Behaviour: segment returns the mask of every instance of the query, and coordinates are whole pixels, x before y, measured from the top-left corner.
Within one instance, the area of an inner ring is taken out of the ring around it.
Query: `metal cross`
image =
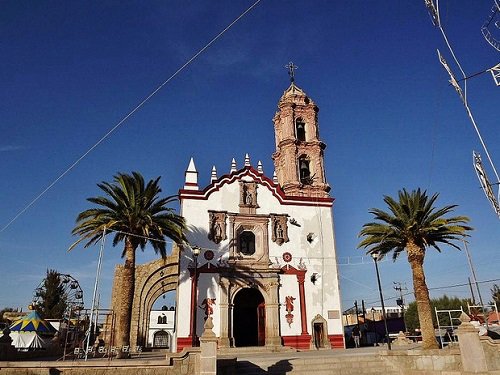
[[[285,64],[285,68],[288,69],[288,73],[290,77],[290,81],[293,83],[295,79],[295,75],[294,71],[299,67],[295,65],[290,61],[286,66]]]

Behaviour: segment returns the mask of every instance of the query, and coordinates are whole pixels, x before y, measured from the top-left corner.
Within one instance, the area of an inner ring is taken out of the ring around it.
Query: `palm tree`
[[[97,243],[101,239],[103,234],[113,234],[113,246],[123,241],[125,245],[121,257],[126,259],[123,269],[117,315],[117,345],[121,347],[130,345],[130,324],[135,285],[135,274],[136,250],[139,246],[143,250],[148,242],[156,252],[165,258],[166,250],[165,236],[178,243],[186,242],[184,218],[174,213],[167,205],[176,200],[176,196],[158,197],[161,190],[158,184],[161,177],[149,181],[146,186],[143,176],[134,171],[131,175],[121,173],[115,174],[113,183],[103,182],[97,185],[107,195],[86,199],[99,207],[86,210],[78,215],[72,234],[81,236],[70,248],[70,250],[83,241],[87,247]],[[120,352],[119,357],[126,357],[126,353]]]
[[[358,237],[364,237],[358,246],[367,249],[367,254],[377,255],[379,260],[391,251],[394,261],[405,249],[412,270],[414,291],[422,336],[424,349],[438,348],[438,344],[435,338],[429,294],[424,275],[423,265],[426,249],[431,246],[441,253],[440,244],[446,244],[460,250],[453,242],[469,236],[465,233],[473,228],[463,225],[469,221],[468,217],[462,216],[447,218],[443,216],[453,211],[456,205],[447,206],[438,209],[433,206],[439,194],[435,194],[429,198],[426,191],[414,190],[410,193],[404,189],[398,192],[398,201],[388,196],[384,196],[384,201],[389,208],[390,213],[374,208],[369,211],[377,221],[364,224]]]

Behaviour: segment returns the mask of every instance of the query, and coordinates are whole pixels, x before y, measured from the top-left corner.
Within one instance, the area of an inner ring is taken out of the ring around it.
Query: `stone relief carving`
[[[253,207],[258,207],[257,200],[257,184],[254,182],[248,182],[240,181],[240,206]]]
[[[209,211],[209,231],[208,238],[217,244],[226,239],[227,239],[226,228],[226,219],[227,215],[226,212]]]
[[[290,327],[293,322],[294,315],[292,313],[294,309],[294,302],[296,299],[295,297],[291,296],[286,296],[285,299],[285,309],[287,313],[285,316],[286,320]]]
[[[272,239],[272,241],[278,243],[276,244],[281,245],[286,242],[289,242],[288,234],[287,217],[286,215],[281,215],[271,214],[270,217],[271,217]]]

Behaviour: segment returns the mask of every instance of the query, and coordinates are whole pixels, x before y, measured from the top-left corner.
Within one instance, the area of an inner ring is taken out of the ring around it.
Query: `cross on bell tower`
[[[294,71],[298,69],[298,66],[294,65],[294,63],[290,61],[286,66],[285,64],[285,68],[288,69],[288,75],[289,73],[291,83],[294,83],[295,79],[295,73]]]
[[[288,196],[329,197],[330,186],[326,182],[324,167],[324,150],[327,146],[319,139],[318,120],[318,113],[319,109],[303,90],[294,84],[294,71],[297,67],[291,62],[285,66],[290,76],[291,84],[279,100],[278,109],[273,119],[275,131],[276,150],[273,156],[278,182]]]

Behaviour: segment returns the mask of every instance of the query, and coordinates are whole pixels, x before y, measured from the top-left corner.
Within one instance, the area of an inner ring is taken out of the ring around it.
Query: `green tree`
[[[118,302],[117,321],[117,345],[121,347],[130,345],[130,323],[134,296],[136,252],[137,248],[145,249],[146,244],[150,244],[156,253],[160,253],[162,257],[166,257],[166,246],[164,240],[167,236],[177,243],[185,242],[185,219],[166,206],[175,201],[177,196],[160,197],[159,177],[145,184],[144,178],[135,171],[130,175],[121,173],[116,174],[112,183],[104,182],[97,185],[106,195],[86,199],[90,202],[98,206],[82,212],[77,216],[77,223],[71,234],[80,236],[80,239],[71,246],[70,250],[79,243],[85,241],[85,247],[98,243],[104,233],[113,235],[113,246],[124,241],[122,256],[125,260],[121,283],[121,295]],[[126,353],[120,352],[119,357],[126,357]]]
[[[44,319],[62,319],[67,306],[67,301],[64,289],[64,285],[61,278],[60,273],[55,270],[47,269],[46,276],[40,288],[36,292],[40,302],[34,307]]]
[[[0,310],[0,323],[4,323],[6,324],[10,323],[10,321],[4,317],[4,313],[8,312],[12,312],[16,311],[15,309],[10,307],[7,307]]]
[[[388,196],[384,196],[384,201],[389,209],[389,213],[373,207],[370,211],[376,221],[364,224],[358,236],[363,238],[357,248],[365,248],[368,254],[377,255],[379,259],[392,252],[392,257],[395,261],[401,253],[406,250],[408,260],[412,271],[414,291],[422,335],[424,349],[437,348],[438,346],[434,333],[428,288],[426,284],[423,266],[426,249],[431,246],[440,252],[439,244],[443,243],[459,249],[453,242],[465,238],[471,227],[464,225],[470,220],[464,216],[447,218],[443,217],[454,210],[455,205],[447,206],[438,209],[433,206],[439,194],[435,194],[429,198],[426,192],[419,189],[409,192],[404,189],[398,192],[398,201]]]
[[[500,289],[499,285],[495,284],[494,284],[492,288],[490,290],[492,295],[492,299],[490,302],[491,305],[496,304],[497,308],[500,307]]]
[[[437,328],[435,309],[442,310],[459,310],[461,309],[467,313],[467,305],[469,301],[468,299],[460,299],[457,297],[448,297],[446,294],[441,297],[430,300],[431,309],[433,313],[432,317],[433,321],[433,326]],[[405,313],[405,320],[408,330],[411,332],[420,327],[419,320],[418,321],[417,303],[414,301],[409,304]],[[443,326],[452,324],[448,316],[443,314],[444,315],[440,315],[440,324]],[[455,320],[453,324],[457,323]]]

